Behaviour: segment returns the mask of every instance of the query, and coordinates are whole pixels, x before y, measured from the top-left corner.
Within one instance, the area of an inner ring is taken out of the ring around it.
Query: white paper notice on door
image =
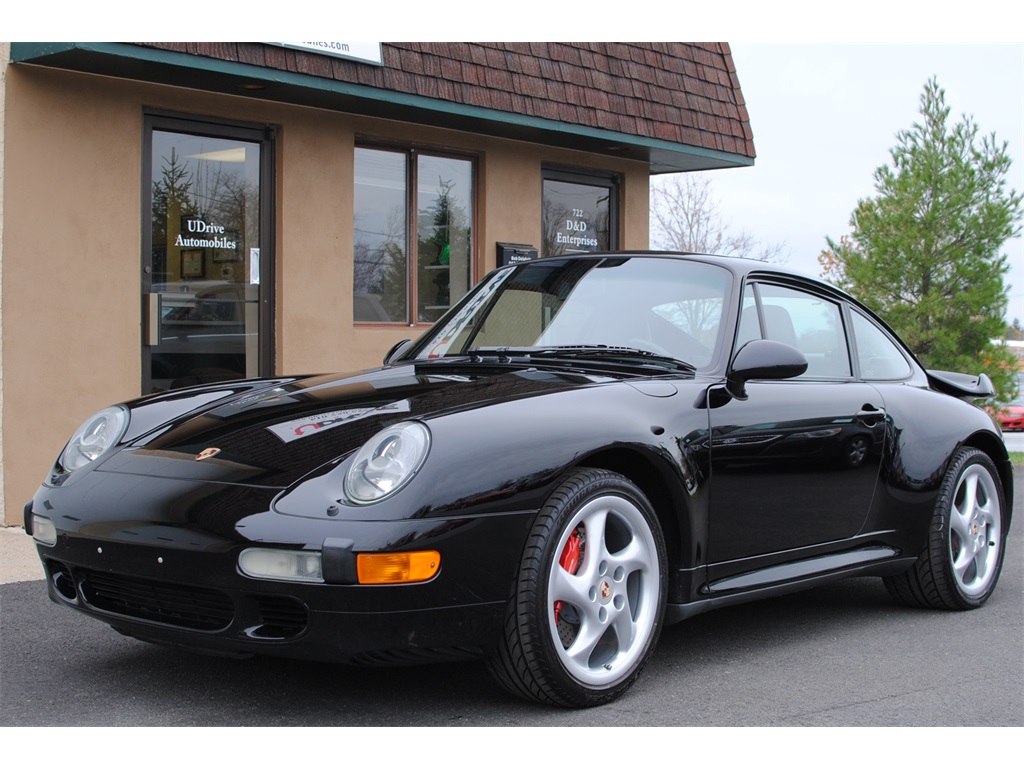
[[[260,284],[260,248],[250,248],[249,281],[249,285],[256,285]]]

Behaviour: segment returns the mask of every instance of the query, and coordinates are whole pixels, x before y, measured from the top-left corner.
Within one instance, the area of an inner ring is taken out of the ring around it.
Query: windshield
[[[544,259],[493,273],[417,342],[403,358],[407,359],[465,355],[472,350],[587,347],[617,347],[637,349],[682,361],[700,369],[714,363],[721,343],[722,320],[732,279],[728,270],[711,264],[668,258],[614,256],[594,259]]]

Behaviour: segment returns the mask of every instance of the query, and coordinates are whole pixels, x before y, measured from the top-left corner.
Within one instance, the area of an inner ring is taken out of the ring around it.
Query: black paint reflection
[[[747,402],[734,401],[711,412],[712,508],[709,537],[709,562],[722,562],[851,537],[860,531],[871,505],[885,442],[885,420],[878,392],[869,385],[851,382],[822,384],[803,382],[796,384],[751,384]]]

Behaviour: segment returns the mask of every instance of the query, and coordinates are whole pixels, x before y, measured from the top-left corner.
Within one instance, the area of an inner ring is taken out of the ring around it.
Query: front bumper
[[[535,514],[531,512],[411,521],[295,521],[268,511],[247,519],[250,531],[260,531],[259,539],[223,536],[193,528],[149,520],[85,521],[57,512],[50,498],[42,498],[58,532],[56,545],[36,544],[46,575],[50,599],[109,624],[118,631],[145,640],[232,655],[273,655],[358,664],[392,664],[482,656],[496,643],[524,541]],[[255,579],[242,574],[237,567],[238,553],[251,546],[317,549],[342,537],[358,552],[436,549],[442,553],[441,571],[429,582],[370,586],[351,583],[308,583]],[[268,537],[268,527],[284,526],[275,540]]]

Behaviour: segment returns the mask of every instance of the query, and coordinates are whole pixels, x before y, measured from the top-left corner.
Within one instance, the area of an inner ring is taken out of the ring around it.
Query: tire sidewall
[[[580,481],[578,488],[559,499],[555,492],[541,511],[533,535],[544,536],[543,529],[549,531],[540,550],[541,567],[535,584],[521,581],[518,597],[520,612],[531,609],[523,603],[526,598],[535,606],[532,611],[534,641],[539,645],[547,678],[560,692],[563,697],[577,706],[595,706],[615,699],[633,684],[646,664],[659,638],[664,616],[667,579],[666,549],[660,524],[653,509],[643,493],[627,478],[606,470],[584,470],[569,478],[559,489],[564,489],[576,480]],[[652,628],[642,650],[636,655],[631,667],[625,675],[606,685],[592,685],[581,682],[561,663],[561,649],[555,647],[552,612],[546,607],[552,604],[549,595],[549,575],[558,565],[564,543],[576,525],[574,521],[579,511],[592,500],[609,496],[619,496],[639,510],[645,521],[653,541],[657,560],[658,588]],[[533,590],[533,595],[523,594]]]
[[[1007,513],[1004,490],[996,467],[988,455],[978,449],[966,448],[956,453],[940,489],[930,542],[929,555],[940,594],[956,608],[963,609],[977,608],[987,601],[995,589],[999,579],[1004,558],[1007,534]],[[964,474],[973,466],[979,466],[990,476],[999,508],[999,527],[997,559],[994,567],[995,571],[984,592],[977,595],[971,595],[964,592],[955,574],[950,550],[952,533],[951,524],[957,488]]]

